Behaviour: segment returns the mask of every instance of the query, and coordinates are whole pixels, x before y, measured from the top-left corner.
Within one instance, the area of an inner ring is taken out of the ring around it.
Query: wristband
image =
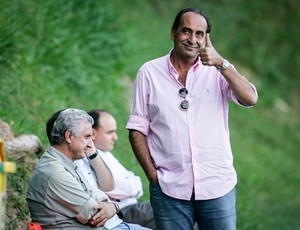
[[[95,158],[98,154],[97,149],[95,153],[94,153],[89,156],[88,155],[89,160],[91,160]]]

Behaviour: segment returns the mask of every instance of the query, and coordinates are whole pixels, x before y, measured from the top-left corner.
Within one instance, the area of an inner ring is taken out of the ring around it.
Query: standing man
[[[138,224],[151,229],[156,229],[153,215],[153,211],[151,206],[150,201],[138,202],[138,199],[143,195],[143,191],[141,179],[132,172],[126,169],[111,152],[113,150],[115,141],[117,141],[118,137],[116,132],[117,130],[117,124],[115,118],[107,111],[99,109],[95,109],[87,113],[94,119],[93,130],[93,141],[95,146],[98,150],[98,153],[111,171],[115,182],[115,188],[111,191],[105,193],[119,206],[125,222]],[[99,167],[96,165],[91,165],[87,157],[75,162],[82,171],[86,179],[92,184],[97,187],[101,184],[101,178],[97,178]]]
[[[118,206],[110,201],[106,194],[97,188],[95,188],[88,183],[78,169],[74,161],[90,155],[96,151],[92,139],[92,129],[93,119],[84,111],[70,108],[56,113],[47,121],[47,133],[51,144],[46,150],[39,161],[33,173],[28,187],[27,200],[32,221],[41,225],[43,229],[51,230],[58,229],[71,229],[75,230],[84,229],[93,229],[136,230],[146,229],[138,225],[124,223],[116,214],[119,210]],[[114,188],[114,181],[110,171],[100,157],[93,157],[101,169],[103,177],[101,187],[105,190],[110,190]]]
[[[202,12],[193,8],[181,10],[177,15],[171,29],[171,36],[174,46],[168,55],[145,63],[139,70],[135,82],[132,99],[132,110],[126,127],[129,131],[129,137],[133,150],[145,173],[150,183],[150,194],[157,228],[161,230],[178,229],[192,229],[196,220],[200,230],[214,230],[221,229],[232,230],[236,229],[236,215],[235,204],[236,200],[235,189],[237,178],[233,163],[233,156],[231,151],[228,124],[228,99],[243,107],[250,107],[257,103],[257,93],[255,87],[215,50],[210,39],[211,24],[207,16]]]

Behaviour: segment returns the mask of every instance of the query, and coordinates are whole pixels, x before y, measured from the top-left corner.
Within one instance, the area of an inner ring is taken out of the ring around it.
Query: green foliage
[[[25,229],[26,223],[30,221],[29,215],[29,211],[27,205],[25,201],[26,199],[26,193],[28,186],[28,181],[30,177],[31,173],[30,173],[33,169],[36,161],[30,161],[28,156],[24,158],[26,159],[19,160],[17,164],[17,173],[13,174],[8,174],[7,177],[8,183],[7,188],[7,194],[6,219],[6,229]],[[9,158],[8,161],[13,161],[14,159]]]
[[[48,144],[45,132],[45,124],[49,116],[57,110],[68,107],[73,107],[89,110],[95,108],[104,108],[112,112],[117,118],[119,139],[114,152],[127,167],[142,177],[144,184],[144,200],[149,198],[147,179],[131,151],[125,126],[130,109],[131,86],[139,66],[146,61],[164,55],[171,49],[170,28],[173,18],[179,9],[189,6],[201,7],[210,16],[212,23],[211,39],[214,46],[222,55],[228,59],[257,86],[259,94],[259,104],[248,111],[231,104],[230,124],[232,144],[239,181],[237,189],[238,229],[296,229],[300,227],[298,215],[300,204],[300,177],[297,160],[299,151],[300,133],[298,92],[299,80],[299,56],[296,52],[299,48],[299,8],[296,0],[251,1],[233,0],[206,1],[190,0],[167,1],[151,0],[112,1],[106,0],[97,1],[87,0],[1,0],[0,5],[0,118],[9,123],[16,134],[31,133],[40,137],[44,146]],[[9,176],[6,228],[11,229],[25,229],[24,225],[29,219],[25,198],[28,179],[35,163],[35,156],[31,155],[24,159],[17,159],[18,172]]]

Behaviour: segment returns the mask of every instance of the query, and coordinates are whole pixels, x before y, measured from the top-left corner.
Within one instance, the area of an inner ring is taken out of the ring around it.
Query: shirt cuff
[[[128,119],[127,126],[126,124],[126,129],[131,130],[136,130],[142,133],[146,136],[148,135],[150,122],[147,120],[141,117],[136,116],[134,115],[130,115]]]

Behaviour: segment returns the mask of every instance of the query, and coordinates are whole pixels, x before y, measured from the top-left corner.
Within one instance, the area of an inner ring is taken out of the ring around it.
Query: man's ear
[[[96,129],[92,128],[92,138],[94,141],[96,133]]]
[[[68,144],[72,143],[71,142],[71,140],[72,134],[70,130],[67,130],[65,133],[65,139]]]
[[[171,40],[175,41],[174,40],[174,37],[175,31],[173,27],[172,26],[170,36]]]

